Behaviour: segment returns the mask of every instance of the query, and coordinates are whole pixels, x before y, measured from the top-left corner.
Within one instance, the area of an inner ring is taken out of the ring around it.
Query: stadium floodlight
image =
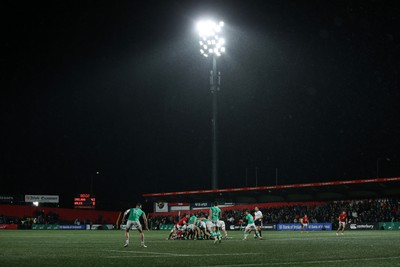
[[[225,44],[225,39],[222,37],[223,33],[224,21],[217,23],[211,20],[197,22],[197,29],[199,36],[200,53],[208,59],[209,55],[212,59],[212,69],[210,73],[210,87],[213,101],[212,108],[212,189],[218,189],[218,164],[217,141],[217,109],[218,111],[217,102],[217,94],[220,89],[221,74],[217,70],[217,58],[221,56],[226,51]]]
[[[225,52],[225,46],[224,48],[225,40],[220,37],[225,23],[221,20],[218,24],[210,20],[206,21],[202,21],[198,22],[197,27],[200,39],[199,43],[200,47],[204,47],[204,42],[211,47],[207,52],[200,52],[203,56],[207,57],[211,54],[215,54],[217,56],[221,56],[221,54]]]

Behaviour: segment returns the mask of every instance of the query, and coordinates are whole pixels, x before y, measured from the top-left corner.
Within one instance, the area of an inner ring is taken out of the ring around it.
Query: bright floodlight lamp
[[[224,26],[224,22],[220,21],[218,24],[210,20],[206,21],[200,21],[197,25],[197,29],[199,33],[200,39],[199,43],[200,45],[200,52],[203,56],[207,57],[211,55],[221,56],[221,54],[225,52],[225,40],[221,37],[222,29]]]

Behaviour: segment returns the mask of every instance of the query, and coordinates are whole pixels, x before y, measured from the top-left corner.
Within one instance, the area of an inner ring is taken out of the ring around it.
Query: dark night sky
[[[211,188],[211,94],[209,88],[210,61],[200,55],[195,25],[198,18],[209,17],[225,20],[226,26],[227,53],[217,62],[223,75],[219,97],[219,163],[220,188],[245,186],[248,167],[248,185],[254,185],[257,166],[259,186],[275,184],[275,168],[278,168],[279,184],[356,179],[376,177],[376,165],[379,158],[381,176],[400,176],[399,60],[400,38],[400,4],[393,1],[143,1],[140,5],[134,1],[86,1],[2,1],[1,16],[0,166],[1,194],[59,194],[63,206],[71,206],[74,193],[89,192],[92,174],[99,205],[105,208],[127,207],[125,203],[139,200],[142,193]]]

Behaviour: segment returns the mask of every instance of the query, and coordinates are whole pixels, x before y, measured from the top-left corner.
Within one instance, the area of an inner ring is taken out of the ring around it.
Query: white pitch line
[[[209,256],[235,256],[254,255],[259,255],[262,253],[234,253],[214,254],[186,254],[166,253],[159,252],[139,251],[129,251],[111,250],[106,250],[110,252],[130,253],[136,254],[136,255],[130,255],[133,256],[137,256],[138,253],[139,254],[148,254],[161,256],[174,257],[190,257]],[[113,256],[106,256],[109,257],[115,257]]]
[[[168,253],[157,252],[141,251],[134,251],[124,250],[126,251],[118,250],[108,250],[106,251],[114,252],[125,253],[142,254],[152,254],[157,255],[174,256],[192,256],[188,254],[184,254]]]
[[[330,260],[314,261],[304,261],[298,262],[300,261],[294,262],[278,262],[272,263],[268,262],[267,265],[269,266],[282,265],[291,265],[310,264],[314,264],[335,263],[342,262],[363,261],[369,261],[380,260],[395,259],[399,259],[400,257],[400,256],[395,256],[391,257],[387,257],[367,258],[347,259]],[[243,263],[245,264],[238,264],[218,265],[212,265],[214,267],[227,267],[246,266],[265,266],[266,264],[267,263],[259,263],[249,264]],[[194,266],[197,267],[209,267],[210,265],[202,265],[200,266]]]
[[[107,256],[104,258],[109,259],[113,259],[126,258],[137,257],[137,254],[136,256],[134,255],[121,255],[117,256]],[[160,255],[141,255],[140,258],[161,258],[172,257],[174,256]]]

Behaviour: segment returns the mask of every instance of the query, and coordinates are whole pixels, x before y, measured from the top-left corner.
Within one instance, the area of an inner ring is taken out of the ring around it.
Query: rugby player
[[[196,235],[197,240],[198,239],[200,238],[200,231],[196,224],[198,220],[195,214],[194,214],[189,218],[188,223],[188,225],[187,230],[188,228],[189,235],[193,240]]]
[[[209,216],[209,220],[211,220],[213,224],[213,231],[210,235],[215,236],[215,240],[214,242],[215,244],[218,240],[220,244],[221,242],[221,235],[218,228],[217,223],[220,218],[221,214],[221,211],[219,207],[218,206],[218,202],[215,201],[213,204],[213,207],[210,208]]]
[[[259,235],[258,238],[261,239],[262,239],[261,229],[262,225],[263,215],[261,211],[260,211],[258,207],[255,207],[255,211],[254,215],[256,230],[257,230]],[[257,237],[257,235],[254,236]]]
[[[210,235],[210,233],[207,229],[206,221],[209,221],[211,223],[210,230],[212,226],[212,225],[211,221],[210,221],[200,214],[197,221],[197,225],[195,225],[199,228],[200,232],[201,235],[203,239],[209,239]]]
[[[148,224],[147,219],[145,213],[141,210],[142,206],[140,203],[137,203],[136,208],[132,208],[125,211],[122,221],[125,221],[125,219],[129,212],[129,216],[126,224],[125,235],[125,239],[126,239],[124,247],[127,247],[129,244],[129,231],[132,226],[136,227],[140,234],[141,246],[142,247],[146,248],[147,247],[144,243],[144,235],[141,223],[140,222],[140,217],[142,217],[145,225],[146,230],[150,230],[148,228]]]
[[[245,213],[246,217],[245,217],[248,223],[245,229],[244,234],[244,239],[242,240],[247,240],[247,237],[251,231],[251,230],[255,230],[256,231],[256,235],[259,236],[258,232],[254,223],[253,216],[251,215],[249,210],[246,210]]]
[[[336,235],[339,235],[339,231],[341,230],[341,234],[342,236],[345,229],[345,227],[348,221],[346,212],[345,211],[341,211],[343,212],[339,215],[338,221],[339,219],[339,226],[337,230]]]
[[[176,235],[178,231],[181,231],[183,226],[185,225],[185,227],[189,218],[189,214],[184,214],[182,218],[183,219],[180,219],[178,223],[174,225],[174,226],[171,230],[167,239],[167,240],[171,239],[172,235]]]
[[[227,239],[228,237],[228,235],[226,229],[225,222],[223,220],[219,220],[218,219],[217,224],[218,229],[222,230],[224,232],[224,236],[223,238]]]
[[[210,238],[212,233],[213,233],[213,224],[211,220],[206,217],[206,219],[205,217],[202,221],[205,223],[206,227],[206,231],[208,238]]]
[[[303,232],[303,230],[307,231],[308,233],[308,222],[309,224],[307,215],[306,213],[302,219],[302,223],[301,221],[302,225],[302,229],[301,232]]]

